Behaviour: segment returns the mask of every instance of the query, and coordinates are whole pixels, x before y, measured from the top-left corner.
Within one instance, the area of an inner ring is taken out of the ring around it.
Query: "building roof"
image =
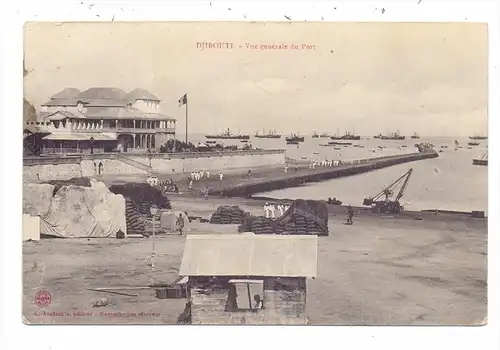
[[[313,235],[308,236],[294,235],[187,235],[184,252],[179,273],[180,276],[265,276],[288,277],[317,277],[317,236]]]
[[[75,98],[82,99],[126,99],[126,92],[118,88],[108,87],[94,87],[86,90],[75,96]]]
[[[76,97],[79,93],[80,95],[81,91],[75,88],[65,88],[51,97],[51,99],[70,99]]]
[[[52,96],[49,101],[45,102],[42,106],[77,106],[78,103],[81,102],[89,106],[99,106],[122,107],[141,99],[159,102],[161,101],[154,95],[146,90],[141,88],[137,88],[128,93],[118,88],[106,87],[93,87],[81,92],[79,90],[72,88],[67,88]]]
[[[132,102],[138,100],[150,100],[159,102],[160,101],[156,96],[144,89],[140,88],[136,88],[127,94],[127,100],[128,100]]]

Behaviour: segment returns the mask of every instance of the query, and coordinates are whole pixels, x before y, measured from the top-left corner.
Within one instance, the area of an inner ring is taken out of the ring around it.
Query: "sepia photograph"
[[[24,25],[22,237],[23,283],[22,317],[25,324],[303,325],[356,326],[463,326],[487,324],[488,206],[488,25],[484,23],[450,22],[113,22],[29,22]]]

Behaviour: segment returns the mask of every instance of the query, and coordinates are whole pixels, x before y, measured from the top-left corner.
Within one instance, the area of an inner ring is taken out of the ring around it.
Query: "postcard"
[[[388,325],[477,325],[487,323],[488,171],[488,25],[479,23],[285,22],[116,22],[28,22],[24,28],[23,208],[23,316],[26,324]]]

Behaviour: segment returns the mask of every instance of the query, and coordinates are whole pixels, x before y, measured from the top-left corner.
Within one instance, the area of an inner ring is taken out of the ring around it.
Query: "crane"
[[[398,213],[404,210],[404,206],[400,205],[400,200],[403,196],[413,171],[412,167],[404,174],[396,180],[373,197],[365,198],[362,204],[366,206],[371,206],[372,210],[376,212],[387,213]],[[394,200],[389,199],[394,195],[394,193],[399,185],[401,187]]]

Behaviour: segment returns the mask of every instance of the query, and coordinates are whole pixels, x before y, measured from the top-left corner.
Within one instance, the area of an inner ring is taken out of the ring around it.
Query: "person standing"
[[[224,176],[222,172],[219,172],[219,177],[220,181],[222,181]]]
[[[284,207],[283,203],[279,203],[278,205],[278,209],[280,213],[280,216],[283,216],[285,211],[284,209],[286,208]]]
[[[210,171],[208,170],[206,170],[206,178],[209,179],[210,177]]]
[[[288,167],[286,163],[284,167],[284,172],[287,173],[288,169]]]
[[[192,190],[193,184],[193,180],[190,180],[188,187],[189,187],[189,190]]]
[[[274,219],[276,218],[276,206],[274,203],[270,205],[270,210],[271,218]]]
[[[354,210],[353,209],[351,205],[350,204],[347,208],[347,224],[352,225],[353,223]]]
[[[268,218],[270,217],[270,210],[269,203],[266,202],[264,206],[265,217]]]
[[[181,236],[183,235],[184,224],[184,219],[181,212],[179,215],[177,219],[176,224],[178,230]]]

